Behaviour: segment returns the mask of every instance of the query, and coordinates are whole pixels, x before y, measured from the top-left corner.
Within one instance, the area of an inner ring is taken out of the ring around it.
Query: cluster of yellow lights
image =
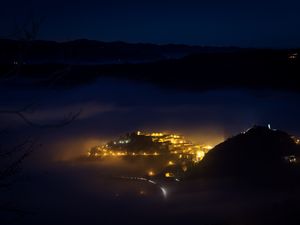
[[[169,134],[157,132],[153,133],[142,133],[141,131],[137,131],[136,135],[143,135],[152,137],[153,141],[167,143],[171,143],[171,148],[169,154],[173,154],[178,155],[178,159],[182,160],[184,159],[191,160],[196,163],[200,161],[204,158],[206,152],[207,152],[213,148],[211,145],[196,145],[189,142],[185,140],[183,136],[174,134]],[[115,151],[108,149],[108,144],[103,146],[98,146],[97,149],[98,151],[96,153],[88,152],[88,156],[104,157],[109,156],[119,157],[126,156],[158,156],[162,153],[154,152],[137,152],[119,151]],[[128,143],[128,140],[119,140],[118,143]],[[170,161],[166,164],[171,165],[175,165],[175,162]],[[295,139],[295,143],[299,144],[299,139]]]
[[[195,159],[196,161],[200,161],[204,158],[205,154],[203,151],[197,151],[196,154],[196,158]]]
[[[165,177],[170,178],[170,177],[174,177],[174,174],[170,172],[166,172],[165,175]]]
[[[200,145],[196,145],[192,144],[191,143],[186,141],[183,136],[174,134],[170,134],[158,132],[150,133],[142,133],[141,131],[137,131],[137,135],[142,135],[149,136],[153,137],[153,141],[157,141],[162,143],[169,142],[176,148],[180,148],[185,147],[184,151],[190,151],[194,150],[191,148],[199,148],[200,150],[201,146]],[[211,150],[213,147],[210,145],[206,145],[201,147],[206,150]],[[193,147],[190,147],[191,146]]]
[[[179,143],[181,144],[186,143],[184,139],[179,135],[173,134],[168,134],[159,132],[149,133],[142,133],[140,130],[139,132],[138,130],[137,135],[143,135],[153,137],[154,142],[155,141],[162,142],[171,142],[173,144]]]
[[[170,135],[170,137],[175,138],[180,138],[180,136],[178,135]]]
[[[102,150],[102,152],[97,152],[92,156],[99,157],[106,157],[111,156],[115,157],[130,156],[146,156],[144,157],[151,156],[158,156],[161,154],[157,152],[150,153],[148,152],[125,152],[120,151],[116,152],[114,151]],[[172,154],[178,155],[178,159],[193,159],[194,162],[198,162],[202,160],[203,159],[205,155],[205,151],[201,150],[196,150],[198,151],[181,151],[183,152],[175,151],[169,153]],[[173,165],[175,165],[175,162],[170,160],[167,164],[170,166]],[[92,155],[90,151],[87,153],[89,157],[90,156]]]
[[[170,158],[166,162],[165,167],[170,169],[176,165],[176,169],[181,166],[183,172],[187,171],[190,164],[185,163],[187,162],[196,164],[202,160],[207,152],[214,147],[210,145],[202,145],[194,144],[186,140],[183,136],[174,134],[158,133],[143,133],[139,131],[135,134],[142,135],[151,137],[153,142],[160,142],[164,145],[168,145],[169,151],[167,152],[158,152],[138,151],[134,152],[128,151],[123,148],[119,148],[119,150],[112,150],[108,144],[94,148],[93,148],[88,152],[88,156],[93,157],[122,157],[126,156],[133,157],[157,157],[160,155],[165,155]],[[121,145],[129,143],[131,139],[120,139],[112,143],[115,145]],[[177,176],[174,171],[169,171],[164,173],[164,177],[173,179]],[[149,168],[150,169],[145,171],[149,178],[156,176],[156,172]],[[299,139],[294,138],[295,143],[300,144]],[[144,191],[139,192],[141,195],[145,194]]]
[[[148,152],[124,152],[120,151],[116,152],[114,151],[102,150],[102,152],[97,152],[92,156],[99,157],[107,157],[111,156],[113,157],[132,156],[142,156],[146,157],[151,156],[158,156],[161,154],[157,152],[150,153]],[[198,162],[202,160],[203,159],[205,155],[205,151],[201,150],[196,150],[198,151],[190,151],[180,152],[178,151],[170,152],[170,154],[178,155],[178,159],[193,159],[194,162]],[[172,166],[170,165],[175,165],[175,162],[170,160],[171,161],[168,161],[167,165]],[[90,151],[87,153],[89,157],[90,156],[92,155]]]
[[[207,150],[211,150],[213,147],[210,145],[206,145],[202,147]]]
[[[164,135],[163,133],[151,133],[151,135],[149,136],[156,137],[160,137]]]
[[[160,137],[165,135],[165,134],[160,132],[146,133],[142,133],[141,131],[137,131],[136,135],[137,134],[138,135],[142,135],[154,137]]]
[[[145,152],[141,152],[143,153],[139,152],[140,153],[132,152],[133,153],[125,152],[119,152],[121,151],[117,152],[113,151],[102,150],[102,153],[95,152],[94,156],[156,156],[161,155],[157,152],[151,153]],[[91,156],[91,152],[89,150],[88,155],[89,156]]]

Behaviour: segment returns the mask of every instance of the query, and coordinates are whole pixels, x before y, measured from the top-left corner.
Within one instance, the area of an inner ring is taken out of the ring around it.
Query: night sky
[[[246,0],[242,1],[234,0],[204,0],[166,1],[150,0],[136,1],[113,0],[99,1],[94,0],[76,1],[46,0],[42,1],[32,0],[13,0],[0,2],[0,15],[1,36],[5,37],[14,31],[14,24],[24,24],[32,18],[42,18],[41,30],[38,39],[64,41],[82,38],[107,41],[143,42],[160,43],[178,43],[202,45],[254,47],[271,47],[275,48],[300,47],[300,12],[300,2],[296,0],[275,1],[267,0]]]
[[[0,224],[29,224],[34,225],[75,224],[165,224],[256,224],[290,225],[299,224],[300,178],[300,89],[296,77],[300,72],[300,0],[106,0],[0,0],[0,38],[17,39],[21,41],[0,40]],[[96,44],[92,41],[78,41],[64,44],[27,41],[36,39],[62,42],[83,39],[111,42],[120,41],[131,43],[178,44],[225,47],[273,48],[271,49],[214,48],[142,45],[118,44]],[[138,130],[146,134],[160,132],[185,136],[187,142],[174,136],[160,135],[133,136],[125,135]],[[38,23],[40,27],[37,37],[27,38],[35,32],[29,32],[32,22]],[[208,146],[214,149],[200,162]],[[250,129],[256,125],[270,127]]]

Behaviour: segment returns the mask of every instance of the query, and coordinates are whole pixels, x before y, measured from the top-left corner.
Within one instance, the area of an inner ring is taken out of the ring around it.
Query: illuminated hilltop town
[[[144,133],[140,131],[136,131],[138,132],[131,133],[119,138],[119,139],[111,141],[106,144],[102,146],[96,146],[91,149],[88,154],[92,157],[120,156],[151,156],[166,155],[171,154],[178,155],[178,158],[190,159],[191,161],[198,162],[202,160],[206,152],[207,152],[213,147],[209,145],[203,145],[193,144],[192,142],[188,141],[181,135],[165,133]]]
[[[127,134],[115,140],[110,141],[104,145],[100,146],[94,146],[89,150],[88,155],[91,158],[97,158],[104,159],[110,157],[116,157],[133,158],[144,157],[162,159],[167,159],[167,163],[166,167],[174,167],[178,164],[185,172],[187,169],[187,164],[195,164],[202,160],[205,155],[213,146],[195,144],[190,141],[186,140],[184,136],[176,134],[164,133],[157,132],[153,133],[146,133],[139,131]],[[166,176],[172,176],[172,173],[166,173]],[[149,175],[154,175],[150,170]]]
[[[184,136],[176,134],[157,132],[149,133],[138,131],[137,132],[129,133],[114,140],[110,141],[103,145],[92,147],[88,152],[88,158],[93,159],[101,159],[103,160],[116,157],[133,160],[138,159],[143,159],[143,163],[150,163],[150,168],[154,164],[160,163],[160,169],[153,170],[149,168],[147,172],[150,177],[158,174],[155,172],[162,174],[166,177],[180,177],[180,175],[188,170],[203,159],[206,153],[212,149],[213,147],[209,145],[201,145],[193,143],[185,138]],[[294,155],[290,155],[284,158],[285,160],[291,163],[297,162]],[[296,144],[300,144],[300,140],[293,136],[289,136]],[[241,133],[243,135],[257,127],[255,126]],[[268,129],[275,131],[277,129],[271,129],[271,125],[268,125]]]

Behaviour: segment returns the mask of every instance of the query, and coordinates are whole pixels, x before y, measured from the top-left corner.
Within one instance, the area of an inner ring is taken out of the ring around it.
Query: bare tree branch
[[[32,152],[34,148],[35,144],[35,142],[31,141],[27,141],[24,145],[24,143],[19,146],[19,147],[22,146],[21,148],[23,151],[20,157],[19,157],[12,162],[7,166],[3,168],[1,168],[0,172],[0,183],[1,182],[2,182],[2,185],[5,184],[5,179],[6,179],[12,176],[18,172],[20,168],[20,166],[25,158],[27,158]],[[15,149],[11,150],[14,151]],[[1,187],[1,183],[0,184]],[[19,150],[20,152],[20,149]]]
[[[18,110],[0,110],[0,114],[4,114],[17,116],[19,118],[24,122],[29,125],[34,127],[45,128],[59,128],[67,125],[76,120],[80,115],[82,111],[82,109],[76,112],[71,112],[62,120],[56,123],[52,124],[42,124],[36,123],[30,120],[26,115],[26,113],[29,108],[29,106],[28,106]]]
[[[8,147],[3,148],[0,141],[0,190],[10,188],[17,180],[18,176],[16,176],[18,172],[20,172],[22,163],[33,151],[36,147],[36,142],[31,140],[29,137],[20,143],[8,148]],[[24,65],[28,56],[34,40],[37,38],[40,28],[42,19],[32,18],[20,26],[18,23],[15,23],[14,32],[6,37],[4,38],[17,39],[19,42],[19,50],[16,55],[17,62],[9,66],[8,70],[4,74],[0,75],[0,81],[6,81],[18,78],[22,71]],[[31,120],[28,114],[33,112],[33,104],[29,104],[21,109],[7,110],[8,109],[0,110],[0,116],[3,115],[13,116],[18,118],[26,124],[33,127],[42,128],[59,128],[68,125],[77,119],[80,115],[82,111],[81,109],[76,112],[71,112],[61,120],[55,123],[45,124],[37,123]],[[6,204],[0,201],[0,212],[9,213],[13,215],[14,220],[22,218],[25,215],[29,214],[30,212],[20,209],[14,206],[16,204]],[[65,77],[71,69],[71,65],[67,65],[66,67],[59,71],[53,73],[49,80],[49,87],[51,88],[54,84]],[[2,137],[7,134],[7,129],[2,129],[0,133]],[[1,225],[4,221],[0,221]]]
[[[30,215],[35,215],[36,213],[36,212],[25,210],[24,210],[12,205],[11,203],[1,203],[0,208],[0,212],[7,214],[10,214],[14,216],[9,219],[4,220],[6,221],[0,221],[6,224],[18,224],[23,217]]]
[[[0,150],[0,158],[8,157],[11,156],[16,153],[20,151],[22,151],[23,148],[27,146],[26,145],[29,143],[29,139],[26,139],[26,140],[19,144],[15,146],[8,150],[4,150],[3,153],[1,147]]]

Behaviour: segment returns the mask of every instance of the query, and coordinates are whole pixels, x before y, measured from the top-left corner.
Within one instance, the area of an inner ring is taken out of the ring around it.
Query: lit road
[[[119,178],[124,179],[133,180],[137,180],[146,182],[151,183],[151,184],[156,186],[161,190],[162,196],[166,199],[168,195],[167,189],[159,184],[155,181],[141,177],[132,177],[122,176]]]

